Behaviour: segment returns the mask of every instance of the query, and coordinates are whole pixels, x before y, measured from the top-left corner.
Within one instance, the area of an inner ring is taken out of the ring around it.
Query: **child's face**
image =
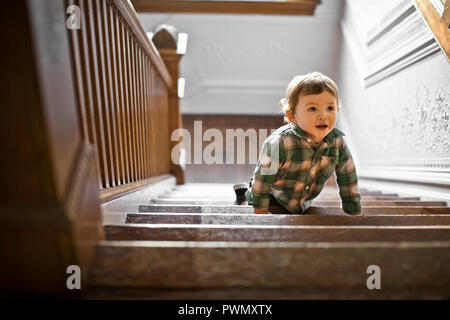
[[[291,116],[287,115],[291,122],[296,123],[306,134],[310,138],[317,144],[321,142],[329,132],[331,132],[335,125],[337,116],[337,105],[335,96],[326,90],[321,93],[312,95],[300,95],[294,113],[291,112]],[[323,125],[324,123],[327,127],[321,127],[318,125]]]

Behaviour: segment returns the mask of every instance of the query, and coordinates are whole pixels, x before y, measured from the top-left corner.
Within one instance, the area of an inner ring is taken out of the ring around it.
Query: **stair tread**
[[[185,212],[210,213],[227,213],[231,214],[240,213],[253,213],[253,207],[249,206],[244,206],[232,205],[228,206],[224,205],[169,205],[149,204],[147,205],[139,205],[138,208],[139,212],[166,212],[181,213]],[[385,206],[379,207],[375,206],[371,207],[362,207],[362,214],[393,214],[397,213],[412,214],[450,214],[450,207],[444,206],[434,206],[430,207],[414,206]],[[344,214],[340,206],[316,207],[313,206],[307,210],[306,214]]]
[[[200,199],[194,200],[186,198],[180,198],[178,199],[152,199],[151,202],[153,204],[169,204],[192,205],[201,204],[210,205],[233,205],[235,200],[214,200]],[[446,202],[442,201],[427,201],[405,200],[362,200],[362,205],[394,205],[401,206],[405,205],[426,206],[446,206]],[[340,205],[342,200],[313,200],[312,203],[314,205]]]
[[[119,224],[113,225],[103,225],[107,240],[153,240],[176,241],[311,241],[315,242],[353,241],[450,241],[450,226],[437,225],[431,226],[363,226],[359,225],[345,226],[277,225],[216,225],[210,224],[206,225],[198,224]]]
[[[253,214],[208,214],[188,213],[184,214],[164,213],[149,214],[143,213],[127,214],[126,223],[178,223],[182,224],[186,223],[209,224],[263,224],[288,225],[393,225],[450,225],[450,215],[385,215],[363,216],[340,216],[334,215],[330,216],[312,215],[261,215],[257,216]]]
[[[450,292],[450,274],[447,269],[450,264],[450,241],[432,242],[416,242],[400,243],[394,242],[372,243],[361,242],[321,243],[297,242],[199,242],[174,241],[103,241],[98,244],[91,274],[93,287],[116,288],[201,289],[216,290],[222,288],[256,288],[260,290],[279,288],[285,290],[292,288],[326,291],[336,289],[343,292],[363,288],[370,296],[374,292],[366,289],[367,267],[375,263],[381,266],[382,270],[390,270],[382,275],[383,290],[378,290],[378,297],[389,290],[399,289],[420,290],[424,294],[428,294],[439,288],[447,288],[447,298]]]

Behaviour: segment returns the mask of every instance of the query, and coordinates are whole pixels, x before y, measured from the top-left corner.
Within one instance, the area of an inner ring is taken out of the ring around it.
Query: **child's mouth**
[[[319,125],[315,127],[318,128],[320,130],[326,130],[328,127],[328,125]]]

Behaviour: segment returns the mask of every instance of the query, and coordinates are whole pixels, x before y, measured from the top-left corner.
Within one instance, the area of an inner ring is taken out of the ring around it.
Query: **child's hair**
[[[319,72],[313,72],[303,75],[299,75],[294,77],[289,83],[286,90],[286,98],[280,99],[280,106],[285,115],[287,110],[292,110],[292,112],[295,112],[295,106],[297,105],[299,96],[301,95],[320,94],[325,90],[334,95],[336,99],[338,111],[340,107],[340,103],[337,86],[333,80],[323,74]],[[289,121],[286,115],[283,120],[288,123]]]

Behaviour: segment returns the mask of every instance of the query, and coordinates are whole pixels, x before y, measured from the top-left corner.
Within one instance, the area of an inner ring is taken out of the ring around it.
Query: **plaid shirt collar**
[[[341,131],[335,127],[324,139],[324,141],[326,141],[328,145],[331,145],[335,137],[344,136],[346,135]],[[306,140],[308,139],[307,135],[306,134],[297,124],[291,123],[290,124],[290,125],[294,133],[298,136]]]

